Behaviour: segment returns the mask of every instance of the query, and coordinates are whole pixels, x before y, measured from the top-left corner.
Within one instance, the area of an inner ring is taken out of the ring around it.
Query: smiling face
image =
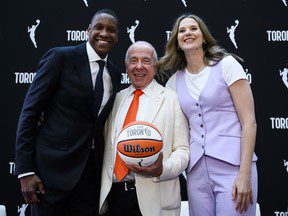
[[[109,51],[113,48],[117,41],[118,31],[117,27],[117,23],[115,19],[112,15],[104,13],[100,13],[95,16],[90,25],[88,29],[88,34],[89,38],[88,40],[90,44],[97,54],[103,59],[105,58]]]
[[[149,85],[152,81],[153,80],[155,75],[156,75],[156,62],[154,61],[153,54],[153,50],[150,45],[143,43],[136,43],[137,44],[133,44],[132,47],[129,52],[129,59],[127,59],[126,64],[126,68],[130,81],[134,86],[137,89],[143,89]]]
[[[198,24],[195,19],[191,18],[184,18],[179,24],[178,33],[177,38],[179,47],[185,52],[193,50],[199,50],[199,49],[203,50],[203,47],[202,47],[204,40],[202,32]]]

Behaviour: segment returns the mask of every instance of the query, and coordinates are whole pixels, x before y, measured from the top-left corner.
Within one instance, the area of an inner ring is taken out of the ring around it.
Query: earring
[[[203,45],[206,45],[206,41],[203,41]]]

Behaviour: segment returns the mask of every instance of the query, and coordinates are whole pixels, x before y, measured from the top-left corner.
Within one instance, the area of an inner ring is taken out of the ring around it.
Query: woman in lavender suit
[[[250,216],[255,215],[257,198],[257,175],[256,162],[257,158],[254,151],[256,132],[256,126],[253,97],[246,75],[242,67],[235,58],[242,60],[235,55],[227,53],[223,48],[219,47],[202,20],[197,16],[190,14],[179,16],[174,25],[171,36],[166,46],[166,52],[159,63],[160,71],[176,71],[165,86],[176,90],[179,98],[180,104],[190,124],[190,162],[187,172],[187,188],[190,216],[230,216],[241,215]]]

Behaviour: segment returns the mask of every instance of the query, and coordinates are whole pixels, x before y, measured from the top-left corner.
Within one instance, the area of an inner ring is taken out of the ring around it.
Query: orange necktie
[[[124,127],[128,124],[136,120],[137,110],[138,112],[139,101],[139,97],[143,94],[142,90],[137,89],[137,90],[134,91],[134,96],[129,108],[126,116],[124,122],[123,127]],[[117,151],[116,153],[116,158],[115,162],[114,171],[115,175],[119,182],[121,182],[124,177],[128,174],[129,170],[125,163],[120,157]]]

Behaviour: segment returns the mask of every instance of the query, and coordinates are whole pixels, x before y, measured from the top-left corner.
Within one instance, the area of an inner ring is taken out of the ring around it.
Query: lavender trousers
[[[239,170],[239,166],[235,166],[226,162],[205,155],[204,154],[188,174],[187,177],[187,189],[189,205],[189,215],[192,216],[255,216],[257,199],[257,190],[258,186],[256,162],[252,162],[252,170],[251,179],[253,198],[253,206],[249,202],[248,210],[241,213],[235,210],[236,204],[236,199],[232,201],[232,187]]]

